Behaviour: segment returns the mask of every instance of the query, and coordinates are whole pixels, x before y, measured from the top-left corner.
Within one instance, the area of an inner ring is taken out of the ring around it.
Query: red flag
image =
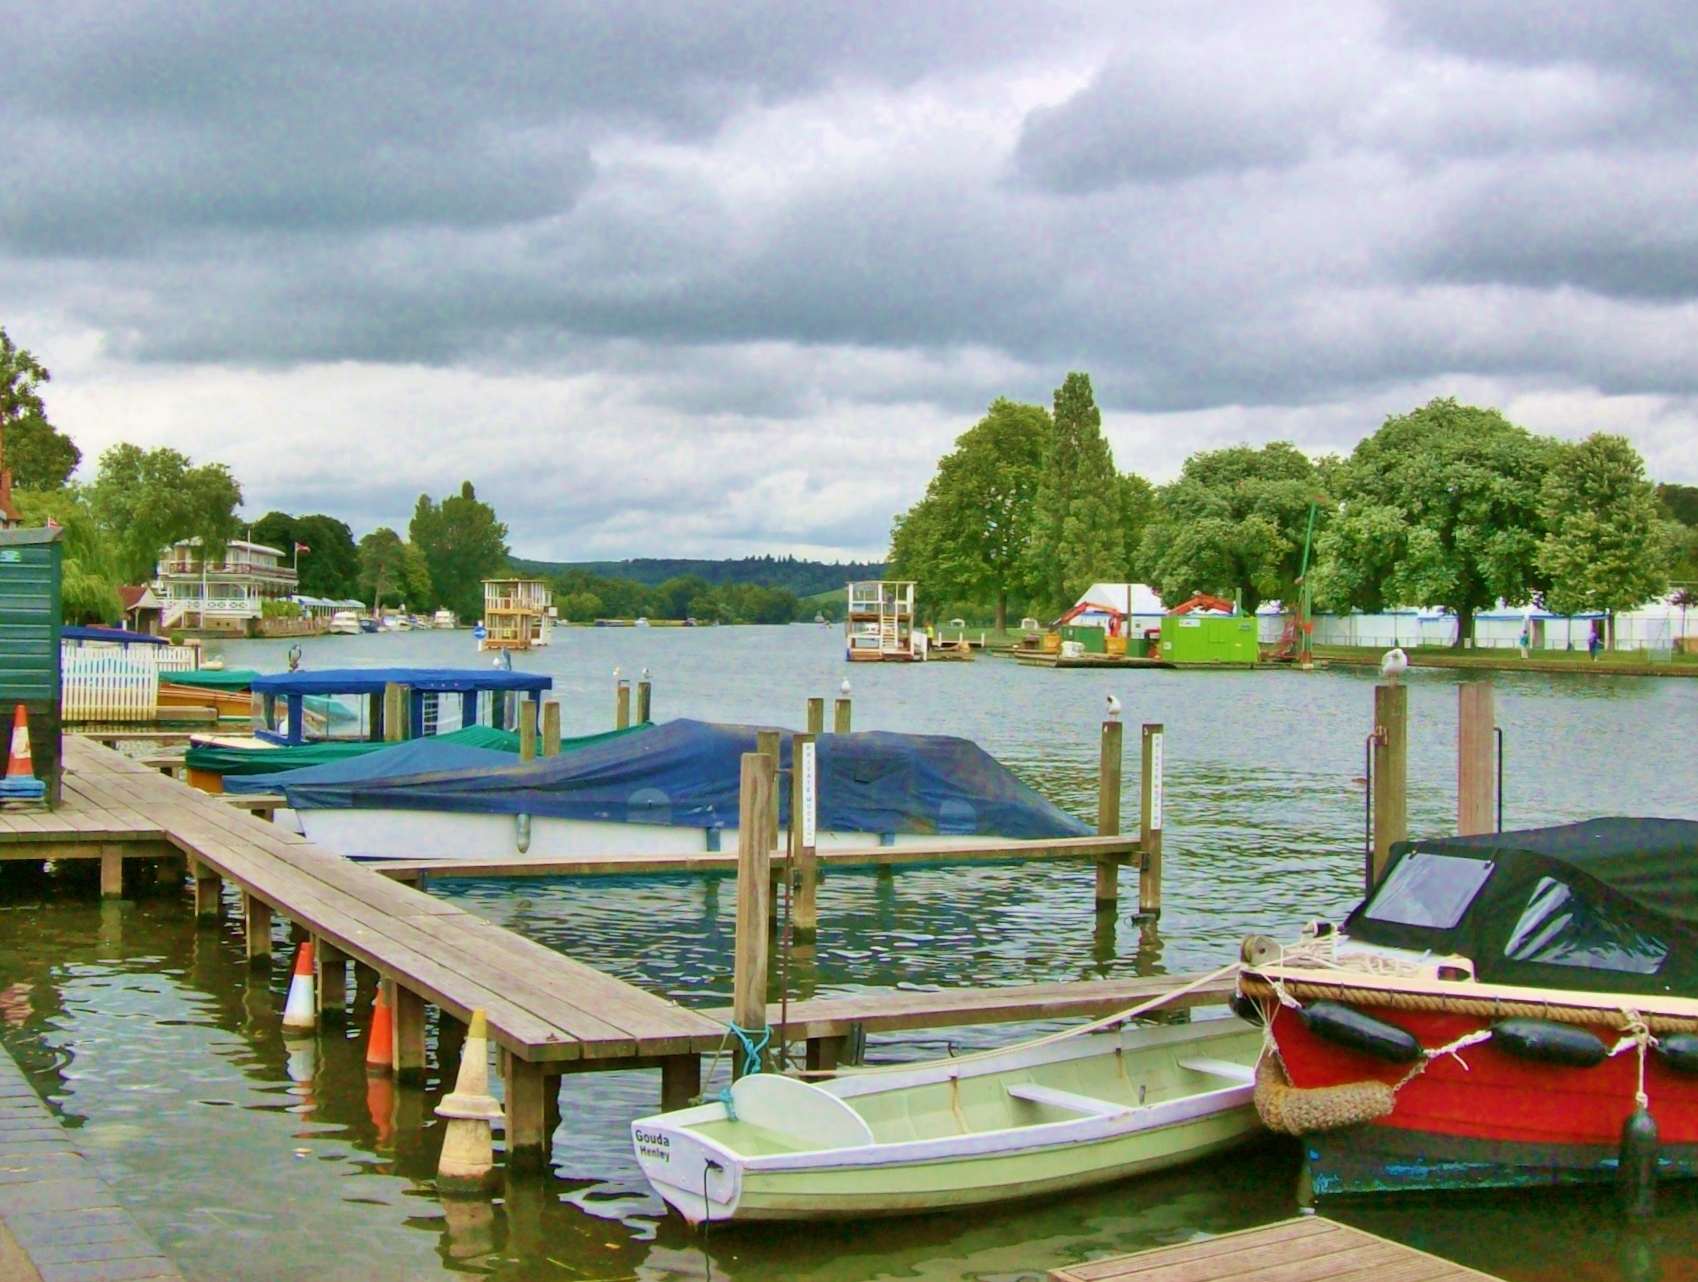
[[[302,543],[296,542],[294,545],[295,552],[311,552],[311,548],[307,545]]]

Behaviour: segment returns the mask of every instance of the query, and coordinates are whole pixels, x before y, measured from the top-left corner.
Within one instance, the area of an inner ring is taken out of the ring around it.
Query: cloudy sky
[[[1680,0],[1097,4],[942,0],[476,3],[0,2],[0,324],[53,369],[49,411],[92,458],[115,440],[174,445],[237,470],[253,517],[273,507],[402,526],[418,492],[447,493],[469,476],[510,524],[516,551],[542,557],[882,553],[891,515],[922,493],[936,457],[998,394],[1044,402],[1069,368],[1092,374],[1119,465],[1164,480],[1196,448],[1287,437],[1312,450],[1346,449],[1382,419],[1442,393],[1500,406],[1526,426],[1574,438],[1604,427],[1631,436],[1659,479],[1698,482],[1698,5]]]

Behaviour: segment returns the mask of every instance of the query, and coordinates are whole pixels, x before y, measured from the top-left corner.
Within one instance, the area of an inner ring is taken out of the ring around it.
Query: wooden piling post
[[[246,952],[250,965],[269,964],[271,953],[272,911],[270,905],[259,899],[250,892],[244,890],[242,895]]]
[[[701,1094],[701,1063],[699,1054],[666,1056],[662,1061],[662,1094],[661,1107],[663,1112],[675,1111],[690,1106],[691,1101]]]
[[[1489,681],[1481,680],[1458,685],[1458,800],[1457,833],[1463,836],[1489,833],[1495,829],[1495,716],[1493,687]]]
[[[1164,726],[1159,723],[1146,723],[1142,728],[1140,800],[1140,843],[1139,916],[1148,919],[1158,918],[1162,908],[1162,841],[1164,797]]]
[[[824,734],[824,722],[825,700],[820,697],[811,697],[807,700],[806,711],[806,718],[807,734],[814,736]]]
[[[203,862],[195,861],[193,866],[194,880],[194,904],[197,921],[203,922],[214,921],[221,915],[223,882],[220,875]]]
[[[1407,837],[1407,727],[1408,687],[1401,685],[1377,685],[1375,689],[1375,726],[1373,756],[1374,825],[1371,866],[1368,871],[1367,886],[1371,890],[1383,874],[1389,860],[1392,845]]]
[[[792,736],[791,820],[789,848],[794,878],[791,921],[795,939],[802,944],[812,941],[817,933],[817,855],[816,844],[817,774],[816,735],[809,733]]]
[[[617,679],[616,687],[615,729],[629,728],[631,722],[631,690],[629,681],[624,679]]]
[[[1123,724],[1115,718],[1102,722],[1100,739],[1097,829],[1099,836],[1114,836],[1120,833],[1123,748]],[[1118,864],[1113,858],[1097,861],[1095,901],[1098,909],[1112,908],[1118,899]]]
[[[426,1066],[426,1004],[422,996],[393,980],[385,980],[389,985],[393,1035],[392,1061],[396,1082],[405,1085],[419,1085],[423,1083]]]
[[[560,707],[558,700],[548,700],[542,707],[541,754],[546,757],[558,755],[561,749]]]
[[[547,1126],[547,1091],[550,1084],[558,1091],[559,1079],[545,1074],[543,1064],[524,1060],[509,1052],[504,1058],[505,1097],[504,1108],[506,1117],[505,1146],[509,1171],[533,1172],[541,1171],[546,1164],[550,1135]]]
[[[320,1016],[335,1019],[345,1018],[347,1007],[347,985],[349,958],[333,945],[324,940],[314,938],[314,958],[317,974],[315,988]]]
[[[638,725],[651,721],[652,683],[646,676],[637,682],[636,689],[636,711],[635,718]]]
[[[103,899],[121,899],[123,895],[123,854],[121,846],[115,845],[102,846],[100,857],[100,894]]]
[[[407,686],[396,683],[387,683],[384,689],[383,738],[388,742],[401,742],[410,738],[410,691]]]
[[[769,924],[775,928],[777,924],[780,899],[779,887],[784,868],[782,861],[769,860],[769,883],[767,906]],[[781,735],[777,730],[757,730],[757,751],[772,759],[775,772],[779,771]],[[779,809],[779,790],[776,783],[777,773],[772,794],[769,832],[772,837],[769,849],[776,851]]]
[[[834,708],[834,733],[843,734],[851,734],[851,699],[846,696],[835,699]]]
[[[758,1043],[767,1028],[766,1009],[768,947],[767,908],[772,840],[769,828],[775,784],[775,759],[761,752],[744,754],[741,760],[736,930],[735,934],[733,1023]],[[738,1077],[750,1070],[740,1043],[734,1047],[733,1071]]]
[[[519,757],[521,761],[533,761],[537,754],[538,727],[537,702],[533,699],[528,698],[521,700],[519,708]]]

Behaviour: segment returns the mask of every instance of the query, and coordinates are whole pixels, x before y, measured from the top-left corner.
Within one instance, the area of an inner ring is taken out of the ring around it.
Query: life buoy
[[[1600,1038],[1583,1028],[1548,1020],[1522,1018],[1503,1021],[1493,1025],[1491,1044],[1516,1057],[1545,1063],[1584,1068],[1595,1067],[1608,1057],[1608,1049]]]
[[[1413,1035],[1398,1026],[1367,1015],[1349,1006],[1329,1001],[1317,1001],[1302,1009],[1301,1018],[1310,1032],[1327,1041],[1394,1063],[1407,1064],[1417,1062],[1422,1056],[1422,1047]]]

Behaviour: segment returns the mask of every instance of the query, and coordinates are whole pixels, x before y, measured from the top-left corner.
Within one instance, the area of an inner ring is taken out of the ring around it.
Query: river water
[[[90,882],[6,870],[0,912],[0,1034],[144,1226],[193,1278],[415,1278],[462,1272],[517,1279],[1036,1279],[1059,1264],[1266,1222],[1296,1212],[1296,1151],[1275,1141],[1180,1172],[1027,1206],[909,1220],[692,1233],[647,1190],[628,1148],[627,1121],[658,1106],[657,1073],[568,1076],[552,1178],[516,1184],[496,1202],[443,1203],[430,1187],[440,1129],[423,1126],[444,1084],[391,1098],[365,1078],[360,1025],[285,1044],[278,1026],[286,971],[250,972],[234,924],[199,930],[179,895],[100,904]],[[1363,741],[1371,722],[1372,676],[1356,672],[1055,672],[993,659],[918,667],[844,664],[836,630],[798,628],[562,629],[553,648],[516,657],[516,666],[553,673],[565,734],[604,730],[613,720],[613,669],[654,674],[654,714],[801,727],[805,699],[852,679],[855,728],[951,733],[974,738],[1064,808],[1094,819],[1097,730],[1108,693],[1120,697],[1129,726],[1125,829],[1137,825],[1137,724],[1166,726],[1165,905],[1158,929],[1097,920],[1088,866],[1048,865],[833,872],[822,881],[818,947],[791,958],[791,996],[1201,970],[1229,961],[1247,931],[1291,936],[1304,920],[1347,912],[1361,881]],[[1528,826],[1612,813],[1698,817],[1698,682],[1560,675],[1498,676],[1498,716],[1506,741],[1505,826]],[[1631,1231],[1619,1223],[1606,1192],[1422,1197],[1327,1203],[1326,1213],[1512,1279],[1698,1277],[1698,1189],[1666,1185],[1655,1222]],[[735,885],[726,877],[679,876],[520,883],[440,882],[433,891],[618,976],[696,1006],[729,1002]],[[1455,693],[1452,674],[1410,672],[1410,829],[1439,834],[1454,827]],[[467,632],[310,640],[308,666],[481,665]],[[1000,1028],[873,1039],[869,1059],[918,1058],[1001,1042],[1031,1030]],[[285,643],[243,642],[224,647],[230,666],[282,667]]]

